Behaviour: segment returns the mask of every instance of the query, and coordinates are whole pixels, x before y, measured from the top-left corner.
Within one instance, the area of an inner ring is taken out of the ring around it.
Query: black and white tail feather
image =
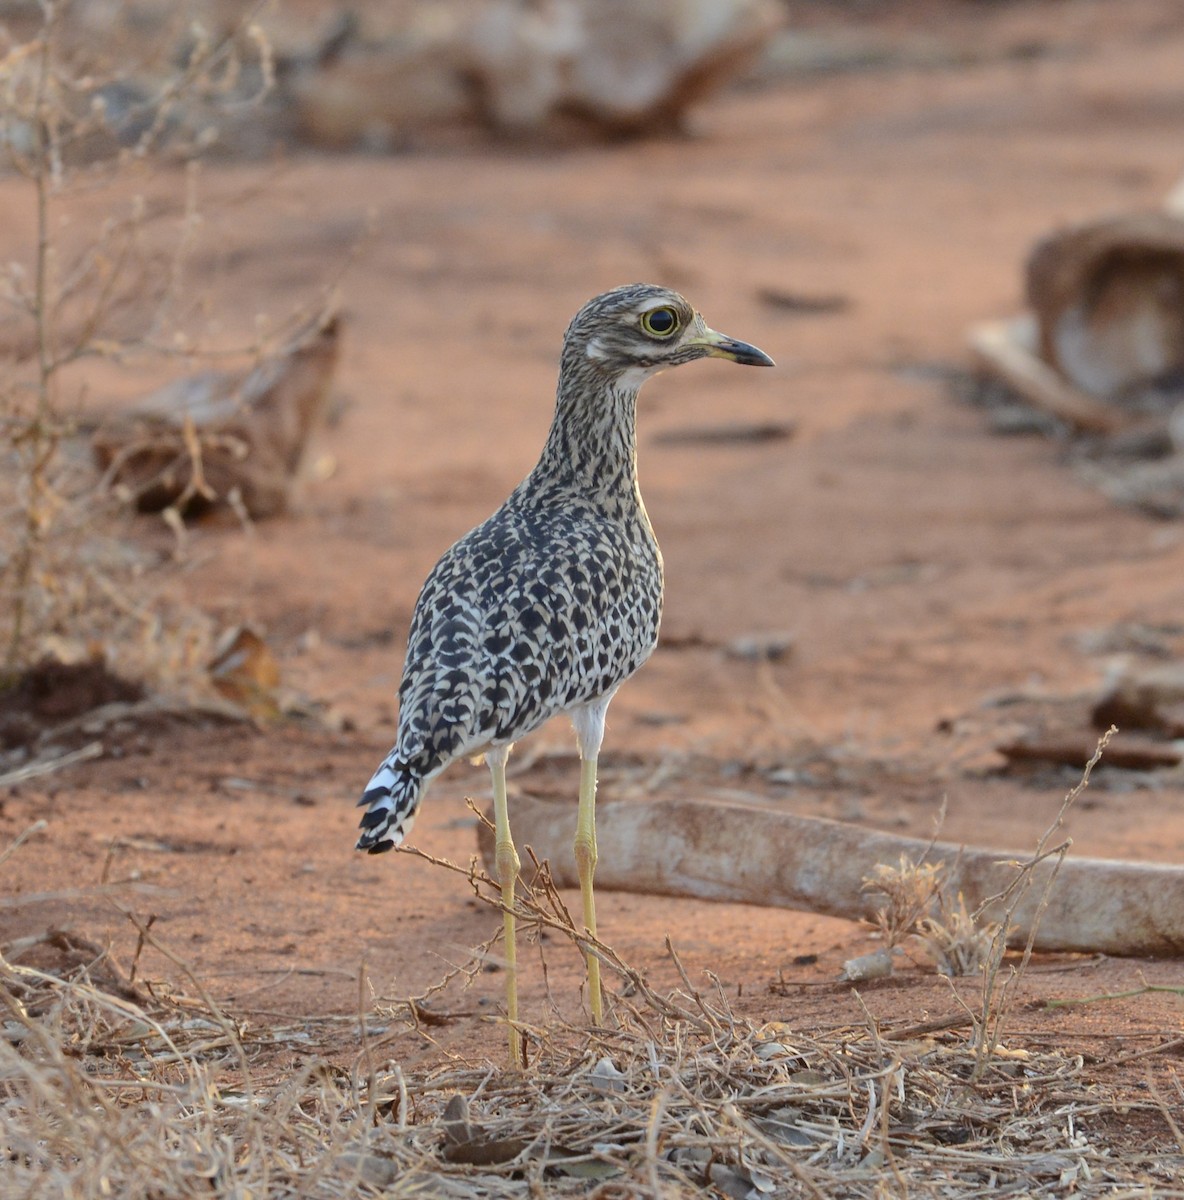
[[[426,789],[426,782],[408,770],[391,757],[384,761],[372,777],[358,803],[358,807],[369,806],[360,823],[363,831],[356,844],[356,848],[374,854],[386,852],[401,844],[411,829],[423,794]]]

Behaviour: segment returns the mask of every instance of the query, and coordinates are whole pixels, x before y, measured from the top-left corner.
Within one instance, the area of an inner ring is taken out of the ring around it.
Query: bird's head
[[[583,372],[589,369],[610,376],[616,383],[634,387],[661,370],[703,357],[718,357],[745,365],[774,366],[773,360],[758,348],[710,329],[685,298],[673,290],[650,284],[629,284],[600,295],[584,305],[570,323],[564,339],[564,363]]]

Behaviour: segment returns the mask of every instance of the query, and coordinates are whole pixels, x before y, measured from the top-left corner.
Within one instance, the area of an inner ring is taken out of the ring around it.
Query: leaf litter
[[[975,1028],[890,1026],[874,1021],[821,1029],[738,1017],[719,986],[699,991],[678,965],[684,986],[660,996],[601,943],[594,948],[627,979],[612,999],[610,1028],[582,1029],[555,1015],[546,1027],[522,1027],[531,1058],[522,1072],[448,1055],[415,1056],[416,1070],[383,1054],[392,1034],[415,1026],[414,1001],[389,1006],[385,1027],[370,1014],[283,1020],[225,1009],[191,976],[193,997],[141,978],[132,992],[95,945],[61,971],[21,965],[19,947],[6,947],[0,963],[0,1189],[6,1194],[145,1197],[357,1196],[524,1197],[539,1195],[654,1198],[800,1196],[1183,1196],[1184,1149],[1171,1114],[1181,1099],[1177,1077],[1139,1092],[1077,1053],[1000,1044],[983,1064]],[[522,904],[541,924],[562,926],[564,913],[550,902],[544,879]],[[1132,1111],[1161,1133],[1133,1147],[1121,1126]],[[1170,1054],[1179,1037],[1147,1049]],[[143,939],[169,954],[144,926]]]

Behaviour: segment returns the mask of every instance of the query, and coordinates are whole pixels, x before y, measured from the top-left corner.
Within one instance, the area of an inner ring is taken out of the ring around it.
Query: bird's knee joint
[[[498,873],[500,878],[514,877],[518,875],[521,865],[519,856],[513,842],[497,842],[495,848],[495,859]]]
[[[577,837],[574,843],[573,851],[577,867],[581,873],[590,872],[595,868],[598,859],[596,843],[593,839]]]

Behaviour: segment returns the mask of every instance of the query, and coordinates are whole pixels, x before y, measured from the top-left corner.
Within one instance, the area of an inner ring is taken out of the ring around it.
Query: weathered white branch
[[[963,894],[970,909],[1004,892],[1031,855],[908,838],[829,821],[732,803],[671,799],[650,802],[601,804],[596,818],[599,853],[596,888],[785,907],[854,919],[871,917],[873,898],[861,889],[878,864],[897,865],[902,857],[944,864],[947,891]],[[1170,956],[1184,954],[1184,867],[1069,857],[1065,860],[1051,886],[1048,905],[1040,920],[1034,944],[1036,950]],[[572,848],[577,806],[519,795],[511,808],[515,840],[549,861],[557,884],[574,887],[577,880]],[[1012,943],[1024,944],[1055,861],[1053,857],[1035,865],[1033,882],[1012,916]],[[487,863],[492,853],[492,837],[481,836]],[[999,918],[998,905],[984,913],[985,920]]]
[[[1075,386],[1037,355],[1033,346],[1035,332],[1031,316],[1021,316],[1010,320],[978,322],[969,332],[970,347],[980,363],[1003,380],[1033,406],[1087,433],[1112,434],[1130,421],[1121,410],[1109,407]]]

